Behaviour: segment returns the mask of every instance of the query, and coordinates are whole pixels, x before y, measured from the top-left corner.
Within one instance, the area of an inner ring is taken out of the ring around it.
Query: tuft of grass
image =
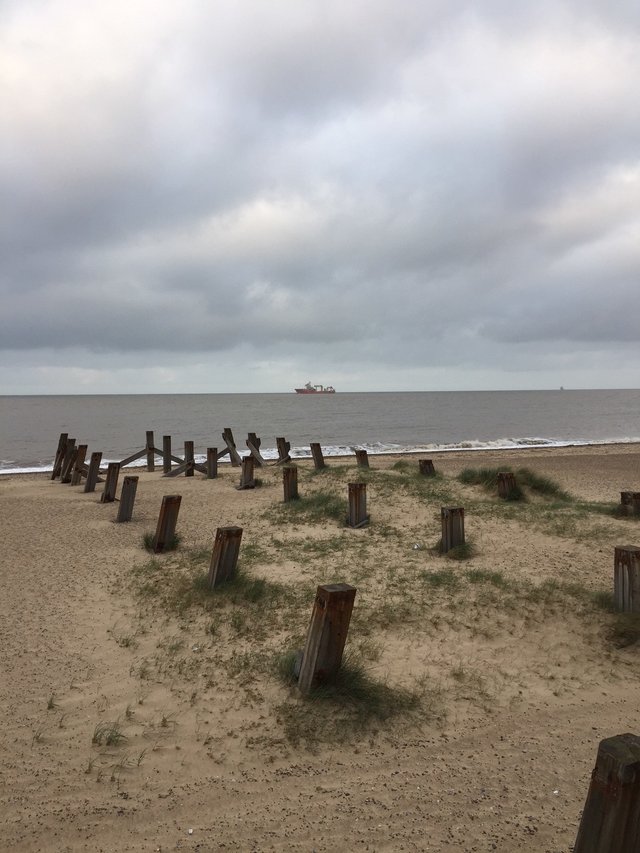
[[[47,710],[53,710],[57,708],[58,706],[56,702],[55,701],[55,694],[52,692],[49,697],[47,704]]]
[[[422,571],[418,577],[433,588],[441,588],[452,589],[458,587],[460,583],[460,578],[451,568],[432,572]]]
[[[280,515],[290,519],[299,519],[314,523],[322,523],[328,518],[343,522],[347,513],[347,500],[332,491],[320,490],[312,494],[301,497],[297,500],[284,503],[278,505]]]
[[[94,729],[92,740],[92,744],[97,745],[116,746],[128,739],[121,729],[120,723],[117,719],[116,721],[98,723]]]
[[[508,589],[511,585],[502,572],[498,571],[489,571],[477,569],[467,570],[465,574],[468,581],[473,584],[489,584],[501,589]]]
[[[173,536],[170,541],[166,543],[163,549],[163,553],[176,550],[179,546],[181,541],[181,535],[176,533]],[[151,553],[154,553],[154,544],[155,534],[149,532],[144,534],[143,539],[143,545],[146,550]]]
[[[519,483],[525,486],[533,492],[546,497],[552,497],[558,500],[564,501],[568,501],[572,500],[571,495],[562,489],[559,484],[550,478],[542,475],[539,475],[527,468],[519,468],[516,472],[516,477]]]
[[[510,470],[507,468],[492,468],[484,467],[482,468],[466,468],[461,471],[458,476],[458,480],[465,485],[480,485],[489,490],[497,490],[498,474]]]

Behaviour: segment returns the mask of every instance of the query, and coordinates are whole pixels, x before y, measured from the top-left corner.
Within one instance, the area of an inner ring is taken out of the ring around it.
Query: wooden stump
[[[597,756],[574,848],[574,853],[637,853],[640,849],[640,737],[627,733],[602,740],[599,745]]]
[[[68,437],[68,433],[61,433],[59,437],[58,444],[54,460],[51,477],[50,479],[53,480],[60,476],[63,461],[66,451]]]
[[[320,443],[315,442],[310,444],[310,447],[314,463],[315,470],[321,470],[325,468],[325,463]]]
[[[114,502],[116,497],[116,491],[120,468],[120,463],[116,462],[108,464],[106,479],[101,499],[102,503]]]
[[[235,574],[243,530],[241,527],[231,526],[217,529],[209,570],[208,579],[209,587],[213,589],[220,584],[231,579]]]
[[[124,477],[119,507],[116,519],[117,523],[127,522],[131,520],[139,477],[129,475]]]
[[[71,472],[77,453],[75,438],[68,438],[60,473],[60,483],[70,483],[71,477]]]
[[[207,477],[211,479],[217,478],[218,474],[218,453],[217,448],[207,448],[207,460],[206,465]]]
[[[294,465],[288,465],[283,467],[283,480],[284,502],[287,502],[299,499],[298,482],[298,468]]]
[[[624,491],[620,493],[621,495],[621,506],[624,513],[630,516],[635,515],[640,515],[640,492]]]
[[[617,611],[640,613],[640,547],[634,546],[616,546],[614,553],[614,597],[615,607]]]
[[[102,452],[93,452],[91,455],[84,490],[85,493],[94,492],[98,478],[102,456]]]
[[[187,465],[185,472],[185,476],[190,477],[194,476],[194,442],[188,440],[184,442],[184,461]]]
[[[276,437],[276,442],[278,454],[278,458],[276,462],[277,465],[284,464],[291,461],[290,452],[290,443],[283,437]]]
[[[465,543],[464,520],[464,508],[460,507],[441,507],[441,513],[442,533],[441,552],[445,554],[452,549]]]
[[[497,480],[498,496],[502,499],[507,500],[519,493],[518,487],[516,481],[515,474],[512,472],[501,472],[497,474]]]
[[[171,471],[172,463],[172,457],[171,453],[172,445],[172,440],[170,435],[163,435],[163,473],[166,474]]]
[[[155,534],[152,543],[152,549],[154,553],[161,553],[172,545],[175,539],[177,522],[181,501],[181,495],[165,495],[163,497]]]
[[[70,483],[72,486],[80,484],[83,473],[88,445],[83,444],[78,446],[77,452],[75,458],[71,475]]]
[[[358,467],[370,468],[369,464],[368,453],[366,449],[356,449],[355,454]]]
[[[313,688],[334,678],[340,667],[354,603],[356,588],[344,583],[318,585],[309,627],[303,652],[298,679],[298,688],[304,694],[308,694]]]
[[[367,513],[366,498],[366,483],[348,483],[348,508],[347,525],[352,528],[358,528],[364,526],[369,523],[370,517]]]
[[[243,458],[241,464],[241,477],[239,485],[236,487],[238,490],[251,489],[255,488],[254,469],[254,458],[250,455]]]
[[[419,473],[423,476],[430,477],[434,477],[436,474],[435,468],[432,459],[419,459]]]
[[[222,435],[226,445],[226,449],[223,453],[229,452],[231,463],[233,467],[239,467],[242,462],[240,455],[237,451],[235,442],[231,428],[224,428]]]
[[[145,448],[147,459],[147,472],[155,472],[155,456],[154,431],[146,431],[146,441]]]

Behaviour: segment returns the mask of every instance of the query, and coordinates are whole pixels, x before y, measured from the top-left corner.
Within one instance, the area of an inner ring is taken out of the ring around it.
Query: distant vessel
[[[310,382],[307,382],[303,388],[295,388],[295,392],[298,394],[332,394],[336,393],[334,387],[330,385],[326,386],[320,385],[314,385]]]

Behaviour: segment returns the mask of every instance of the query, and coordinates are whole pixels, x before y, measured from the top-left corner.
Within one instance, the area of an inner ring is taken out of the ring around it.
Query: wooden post
[[[370,468],[369,464],[368,453],[366,449],[356,449],[355,454],[358,467]]]
[[[78,446],[77,452],[72,470],[70,483],[72,486],[80,484],[83,473],[88,445],[84,444]]]
[[[432,459],[419,459],[419,473],[423,476],[430,477],[434,477],[436,474],[435,468]]]
[[[308,694],[313,688],[334,678],[340,667],[357,589],[345,583],[337,583],[318,586],[298,677],[298,688],[304,694]]]
[[[441,507],[441,513],[442,533],[441,552],[446,554],[453,548],[465,543],[464,522],[464,508],[460,507]]]
[[[218,455],[217,448],[207,448],[207,477],[211,479],[218,477]]]
[[[261,439],[253,432],[249,432],[246,444],[255,461],[256,467],[261,467],[266,463],[260,452]]]
[[[99,471],[102,458],[102,452],[93,452],[90,458],[90,462],[87,474],[84,490],[85,493],[94,492],[98,478]]]
[[[287,502],[299,499],[298,484],[298,470],[296,465],[288,465],[283,467],[283,478],[284,502]]]
[[[116,522],[127,522],[131,520],[139,477],[129,475],[124,477],[119,506]]]
[[[181,495],[165,495],[163,497],[155,534],[152,543],[152,549],[154,553],[160,553],[173,543],[181,501]]]
[[[171,435],[163,435],[163,473],[169,473],[171,470]]]
[[[628,515],[640,515],[640,492],[624,491],[620,493],[621,495],[621,505],[624,512]]]
[[[68,445],[67,452],[64,459],[60,477],[60,483],[69,484],[71,483],[73,470],[78,454],[78,447],[75,446],[75,439],[71,439]]]
[[[147,472],[155,472],[155,456],[154,431],[146,431],[146,443],[145,447],[147,458]]]
[[[321,470],[325,468],[325,463],[320,443],[316,442],[310,444],[310,447],[314,463],[315,470]]]
[[[188,465],[185,471],[185,476],[190,477],[194,476],[194,441],[184,441],[184,460]]]
[[[51,481],[60,476],[63,460],[66,452],[66,448],[68,437],[68,433],[61,433],[59,437],[58,445],[55,456],[53,466],[51,477]]]
[[[278,458],[275,464],[283,464],[291,461],[290,452],[290,443],[283,437],[276,437],[276,442],[278,453]]]
[[[518,487],[516,481],[515,474],[511,472],[501,472],[497,474],[497,480],[498,496],[502,499],[507,500],[517,493],[518,495]]]
[[[208,575],[208,583],[211,589],[232,578],[235,574],[243,530],[240,526],[230,526],[217,529]]]
[[[614,553],[614,597],[615,607],[617,611],[640,613],[640,547],[634,546],[616,546]]]
[[[115,501],[116,491],[120,468],[120,463],[116,462],[108,463],[107,473],[103,492],[101,498],[102,503],[112,502]]]
[[[366,483],[348,483],[348,510],[347,525],[352,528],[358,528],[364,526],[369,523],[370,517],[367,513],[366,500]]]
[[[637,853],[640,849],[640,737],[627,733],[604,739],[600,742],[596,760],[574,848],[574,853]]]
[[[241,459],[241,475],[240,484],[236,487],[238,490],[251,489],[255,488],[254,469],[254,460],[253,456],[249,455]]]

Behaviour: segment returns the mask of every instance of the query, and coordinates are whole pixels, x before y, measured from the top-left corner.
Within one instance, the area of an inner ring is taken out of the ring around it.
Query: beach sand
[[[571,851],[600,739],[639,728],[638,644],[623,645],[617,616],[601,605],[612,588],[614,546],[640,543],[640,519],[620,519],[604,510],[620,501],[620,490],[640,490],[640,447],[634,444],[561,449],[437,454],[433,458],[440,477],[433,481],[416,478],[417,457],[371,457],[366,489],[371,525],[354,531],[330,513],[359,473],[354,459],[330,459],[328,471],[315,475],[310,460],[298,465],[301,497],[324,494],[309,507],[282,504],[282,471],[273,466],[255,471],[262,484],[254,490],[238,491],[239,469],[222,466],[217,481],[129,470],[141,476],[132,522],[115,524],[116,506],[42,475],[0,477],[2,531],[0,617],[0,795],[2,850],[106,851],[229,850],[254,851]],[[350,582],[358,589],[346,651],[351,665],[363,667],[371,680],[366,695],[337,705],[332,699],[304,700],[275,673],[278,656],[303,645],[317,583]],[[480,486],[461,484],[455,477],[464,467],[528,468],[555,481],[575,499],[567,503],[531,494],[527,503],[503,502]],[[217,526],[243,526],[240,564],[245,578],[265,580],[211,597],[196,582],[206,569]],[[162,495],[181,493],[178,550],[152,558],[143,548],[143,535],[154,531]],[[442,505],[463,506],[472,556],[459,562],[436,554]]]

